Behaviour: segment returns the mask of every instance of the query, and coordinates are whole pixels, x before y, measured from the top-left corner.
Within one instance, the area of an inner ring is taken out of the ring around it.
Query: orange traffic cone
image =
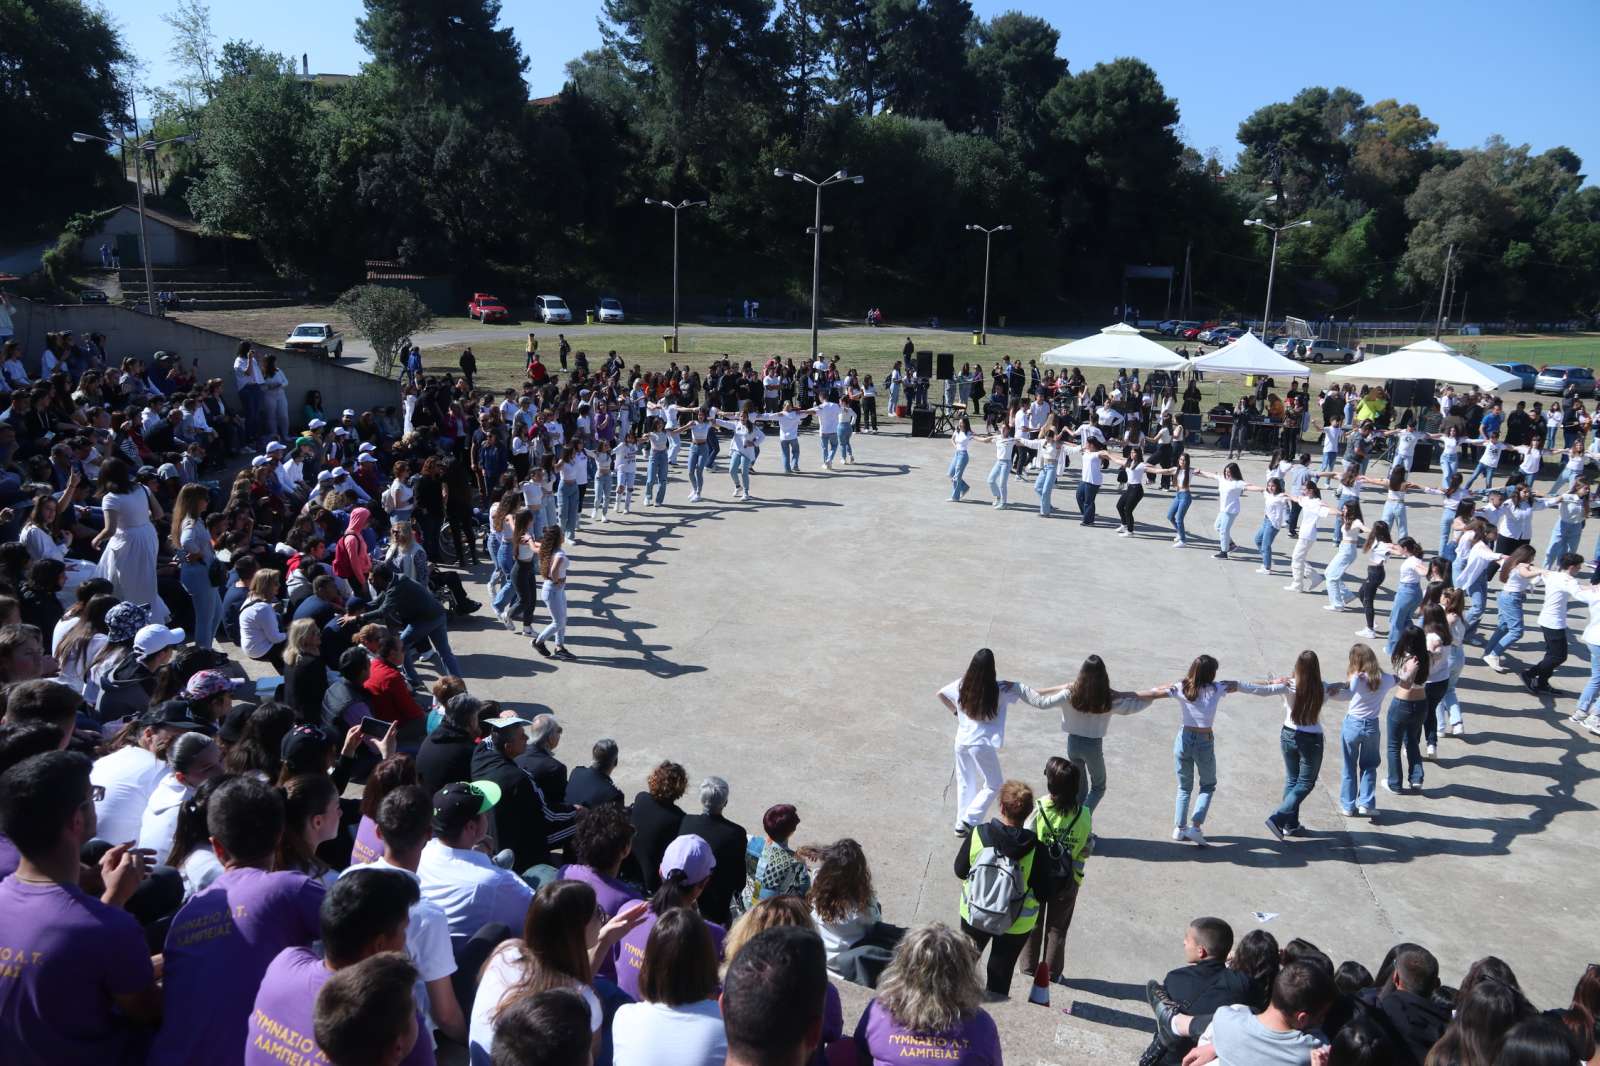
[[[1030,1003],[1048,1006],[1050,1002],[1049,984],[1050,980],[1049,967],[1046,962],[1041,961],[1036,968],[1032,987],[1030,990],[1028,999]]]

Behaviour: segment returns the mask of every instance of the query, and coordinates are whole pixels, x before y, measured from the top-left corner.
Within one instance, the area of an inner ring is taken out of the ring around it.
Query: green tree
[[[976,89],[974,113],[975,129],[997,139],[1011,143],[1030,162],[1043,136],[1040,108],[1045,97],[1067,73],[1068,62],[1056,55],[1060,33],[1044,19],[1013,11],[1005,13],[977,27],[968,60]]]
[[[122,170],[102,144],[72,144],[70,134],[80,131],[105,136],[127,124],[127,89],[118,72],[129,58],[119,34],[102,10],[75,0],[0,0],[0,112],[6,115],[6,150],[12,163],[5,182],[7,207],[0,229],[15,237],[53,234],[72,211],[118,203],[124,198]]]
[[[429,328],[433,321],[432,312],[409,290],[369,284],[351,288],[342,294],[337,301],[337,309],[349,318],[358,334],[368,340],[374,350],[376,371],[386,377],[390,376],[400,359],[402,348],[416,334]]]
[[[500,0],[364,0],[365,14],[357,20],[356,39],[389,74],[400,97],[413,102],[454,106],[470,113],[504,117],[519,113],[528,98],[523,76],[529,64],[511,28],[499,26]]]
[[[897,114],[939,120],[954,129],[963,130],[971,126],[972,84],[967,65],[968,36],[975,24],[969,0],[875,0],[874,11],[881,33],[880,83],[884,104]]]
[[[176,84],[190,107],[196,107],[210,97],[216,82],[216,65],[215,42],[209,7],[203,0],[177,0],[177,7],[161,16],[174,35],[168,54],[181,72]]]

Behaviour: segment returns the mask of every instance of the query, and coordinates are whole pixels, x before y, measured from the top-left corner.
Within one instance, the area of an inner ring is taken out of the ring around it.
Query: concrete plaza
[[[1153,490],[1142,505],[1137,538],[1114,536],[1114,485],[1101,494],[1099,528],[1082,528],[1071,500],[1076,474],[1064,478],[1053,519],[1038,517],[1030,484],[1011,480],[1012,507],[997,514],[983,485],[994,452],[974,444],[967,503],[948,503],[949,439],[909,439],[901,422],[883,436],[855,435],[857,463],[819,474],[816,436],[801,438],[805,474],[783,475],[774,438],[758,461],[751,502],[733,502],[725,461],[696,505],[676,469],[664,508],[646,508],[583,528],[571,551],[570,644],[582,662],[553,664],[483,613],[451,636],[473,691],[531,713],[551,708],[567,727],[560,757],[580,766],[594,738],[615,737],[623,751],[616,781],[631,797],[657,760],[682,761],[690,775],[689,811],[699,779],[715,773],[732,783],[729,817],[757,831],[767,805],[792,801],[803,817],[796,844],[855,836],[867,851],[886,919],[901,925],[956,920],[952,718],[934,697],[983,645],[994,649],[1002,674],[1040,687],[1072,679],[1085,654],[1102,654],[1119,689],[1176,681],[1199,652],[1217,656],[1223,677],[1257,679],[1288,672],[1302,648],[1318,650],[1327,676],[1340,676],[1360,614],[1324,612],[1325,596],[1284,592],[1285,577],[1254,574],[1256,561],[1211,559],[1215,493],[1204,483],[1187,522],[1197,544],[1174,550],[1163,519],[1168,496]],[[1574,610],[1573,657],[1554,679],[1560,698],[1538,699],[1470,653],[1461,686],[1468,732],[1441,741],[1421,795],[1380,794],[1377,820],[1342,819],[1337,809],[1339,702],[1323,713],[1330,735],[1319,784],[1302,812],[1312,836],[1279,844],[1262,825],[1282,793],[1279,698],[1227,697],[1217,720],[1218,783],[1205,850],[1172,841],[1174,703],[1114,721],[1106,745],[1110,784],[1067,948],[1068,987],[1054,987],[1050,1009],[1028,1005],[1022,978],[995,1011],[1008,1059],[1032,1062],[1130,1061],[1150,1038],[1142,982],[1180,963],[1183,925],[1199,913],[1225,917],[1239,935],[1262,924],[1282,941],[1298,935],[1375,970],[1388,946],[1409,939],[1433,949],[1450,984],[1484,953],[1505,957],[1538,1007],[1563,1006],[1593,947],[1587,935],[1600,740],[1565,721],[1588,668]],[[1055,715],[1018,705],[1001,758],[1007,773],[1041,789],[1044,760],[1066,749]],[[1437,505],[1419,497],[1410,527],[1431,553],[1437,548]],[[1535,596],[1518,660],[1538,657]],[[1247,498],[1236,532],[1248,544],[1261,510]],[[847,1028],[867,994],[845,985]],[[1534,541],[1542,551],[1552,518],[1540,511]],[[1325,531],[1311,558],[1323,564],[1333,551]],[[1264,458],[1244,463],[1247,478],[1261,478]],[[1204,450],[1195,465],[1218,467]]]

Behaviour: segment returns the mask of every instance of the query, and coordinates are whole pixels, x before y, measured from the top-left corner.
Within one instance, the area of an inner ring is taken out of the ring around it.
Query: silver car
[[[1534,393],[1564,395],[1569,386],[1575,386],[1577,395],[1592,397],[1596,395],[1596,383],[1593,373],[1589,368],[1569,365],[1546,366],[1539,371],[1534,383]]]

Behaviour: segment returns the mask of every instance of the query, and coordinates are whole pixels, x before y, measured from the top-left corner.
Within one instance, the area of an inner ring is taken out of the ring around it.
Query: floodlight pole
[[[672,352],[677,354],[679,347],[679,213],[685,208],[691,207],[708,206],[708,201],[698,201],[684,200],[675,204],[669,201],[645,197],[644,202],[648,205],[661,206],[673,211],[673,286],[672,309]]]
[[[775,168],[774,176],[812,185],[815,191],[814,223],[810,230],[814,237],[811,309],[811,363],[816,361],[819,349],[820,242],[823,234],[821,190],[831,185],[848,182],[858,185],[864,183],[864,175],[850,175],[846,170],[841,169],[822,181],[816,181],[801,173],[783,168]]]
[[[982,232],[985,236],[985,260],[980,331],[980,344],[987,345],[987,304],[989,289],[991,240],[994,233],[1013,230],[1012,225],[1004,224],[991,227],[968,223],[965,228],[970,231]]]

